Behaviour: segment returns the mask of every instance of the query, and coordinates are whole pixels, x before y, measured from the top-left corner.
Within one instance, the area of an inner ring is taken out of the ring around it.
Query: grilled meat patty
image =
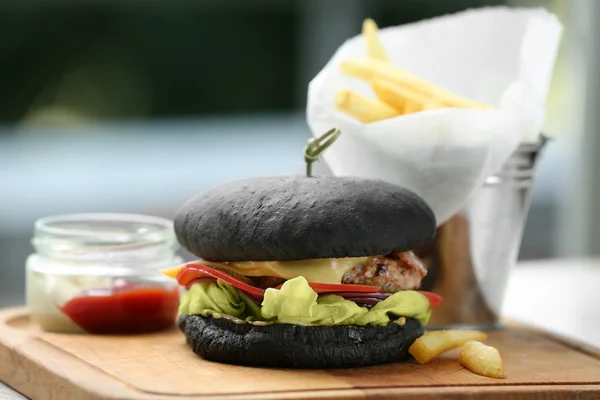
[[[357,265],[345,273],[341,283],[346,284],[358,284],[371,285],[380,287],[385,291],[415,290],[420,288],[421,281],[427,272],[425,264],[411,251],[396,253],[386,256],[377,256],[369,257],[366,262]]]

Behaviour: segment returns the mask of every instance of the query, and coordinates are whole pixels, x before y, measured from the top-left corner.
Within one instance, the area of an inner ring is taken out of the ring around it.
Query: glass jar
[[[175,255],[178,247],[171,220],[146,215],[97,213],[62,215],[43,218],[35,222],[32,244],[36,251],[26,259],[26,302],[32,320],[43,330],[52,332],[101,334],[120,333],[139,333],[159,330],[173,326],[176,320],[180,293],[177,282],[160,273],[161,268],[169,268],[184,261]]]

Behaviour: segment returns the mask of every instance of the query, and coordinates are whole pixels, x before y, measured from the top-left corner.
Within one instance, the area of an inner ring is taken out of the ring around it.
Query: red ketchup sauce
[[[58,308],[82,329],[91,334],[126,334],[150,332],[167,328],[174,325],[177,317],[179,301],[179,291],[177,287],[167,289],[159,286],[138,285],[128,284],[128,285],[85,291],[79,296],[73,298]]]

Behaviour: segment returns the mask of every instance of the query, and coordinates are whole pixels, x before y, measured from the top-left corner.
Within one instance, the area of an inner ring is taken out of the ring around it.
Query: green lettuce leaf
[[[426,326],[431,314],[428,298],[415,291],[400,291],[374,306],[370,310],[340,296],[332,294],[319,296],[309,285],[305,277],[299,276],[285,282],[279,290],[271,288],[267,289],[260,307],[244,294],[232,286],[222,281],[196,283],[182,296],[179,310],[182,315],[199,314],[207,316],[218,313],[248,320],[265,320],[280,323],[321,326],[344,325],[386,325],[390,322],[401,317],[415,318]]]
[[[260,307],[243,293],[224,281],[218,280],[215,282],[201,282],[193,284],[181,297],[180,301],[179,310],[181,314],[188,315],[199,314],[207,316],[218,313],[235,317],[242,319],[261,319]]]
[[[285,282],[280,290],[270,288],[266,290],[262,304],[261,313],[263,318],[283,323],[306,325],[326,325],[351,324],[356,316],[367,313],[368,309],[359,306],[354,302],[346,300],[342,296],[332,295],[319,296],[309,285],[305,278],[300,276]]]
[[[391,321],[403,316],[418,319],[424,326],[428,322],[431,312],[429,301],[425,296],[415,291],[406,291],[398,292],[376,305],[370,310],[340,296],[334,295],[327,295],[319,296],[309,285],[305,278],[300,276],[285,282],[279,290],[270,288],[266,290],[262,304],[261,313],[263,318],[281,323],[311,325],[344,325],[348,324],[359,325],[386,325]]]
[[[378,303],[370,309],[368,313],[362,315],[356,319],[355,324],[360,325],[365,325],[369,324],[376,325],[385,325],[391,320],[395,320],[401,317],[413,318],[421,322],[422,325],[426,325],[431,315],[431,310],[429,300],[423,295],[415,291],[403,291],[397,293]]]

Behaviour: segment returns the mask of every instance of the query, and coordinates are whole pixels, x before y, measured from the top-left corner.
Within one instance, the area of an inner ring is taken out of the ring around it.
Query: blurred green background
[[[20,122],[37,123],[117,120],[162,117],[190,117],[246,113],[287,112],[303,109],[305,101],[306,84],[338,46],[345,38],[359,33],[363,16],[371,16],[383,27],[411,22],[472,7],[501,4],[503,1],[465,0],[439,1],[369,1],[255,0],[95,1],[87,2],[68,0],[40,1],[22,1],[6,0],[0,4],[2,91],[0,102],[0,123]]]

